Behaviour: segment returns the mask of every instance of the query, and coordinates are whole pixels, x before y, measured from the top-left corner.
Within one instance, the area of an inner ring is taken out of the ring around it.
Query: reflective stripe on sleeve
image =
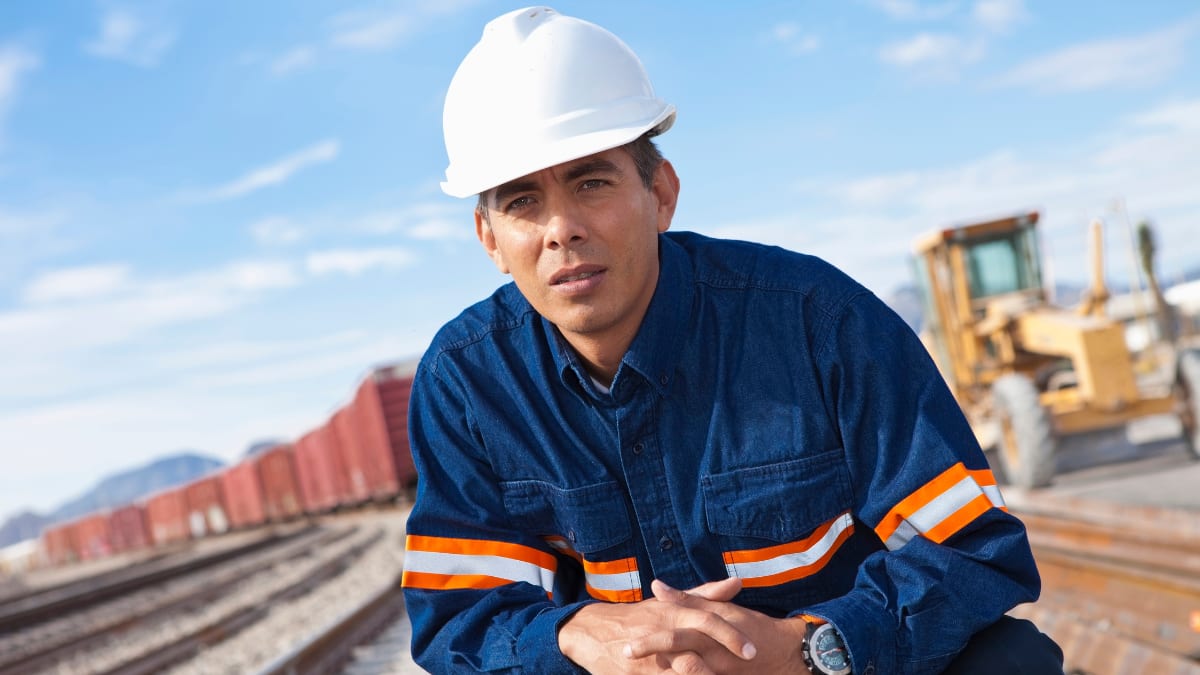
[[[968,473],[981,487],[983,491],[988,497],[992,505],[1002,510],[1007,511],[1007,507],[997,483],[994,473],[989,469],[971,470]]]
[[[744,587],[761,587],[778,585],[814,574],[822,569],[840,545],[853,533],[854,528],[852,516],[847,511],[820,527],[806,539],[790,543],[762,548],[728,552],[724,553],[727,575],[741,578]]]
[[[595,562],[584,559],[564,538],[555,536],[543,537],[551,547],[581,563],[585,574],[586,591],[594,598],[610,602],[637,602],[643,599],[642,585],[635,557],[631,557],[613,561]]]
[[[958,463],[913,492],[890,511],[874,530],[890,551],[899,549],[914,537],[921,534],[935,543],[941,543],[991,508],[1004,508],[1004,503],[991,471],[968,471],[962,463]]]
[[[469,589],[486,589],[517,582],[526,582],[544,589],[548,594],[552,594],[557,563],[553,555],[537,549],[507,542],[409,535],[406,539],[406,548],[402,586],[430,590]]]
[[[583,561],[587,590],[592,597],[611,602],[636,602],[643,599],[641,578],[637,567],[636,558],[631,557],[626,559],[604,562]]]

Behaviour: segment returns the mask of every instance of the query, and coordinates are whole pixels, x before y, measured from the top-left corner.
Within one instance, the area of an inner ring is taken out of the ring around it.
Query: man
[[[408,529],[404,584],[416,660],[431,672],[837,673],[937,673],[958,657],[957,672],[1061,672],[1061,653],[1029,624],[999,619],[1012,605],[1036,599],[1040,585],[1022,525],[1005,511],[994,480],[956,403],[912,332],[868,291],[818,259],[755,244],[714,240],[688,233],[668,234],[681,182],[649,138],[670,128],[676,110],[655,96],[639,60],[618,38],[591,23],[530,7],[495,19],[460,66],[446,96],[444,128],[450,163],[443,189],[454,197],[478,196],[475,230],[490,259],[514,281],[440,330],[418,368],[410,404],[410,437],[420,482]]]

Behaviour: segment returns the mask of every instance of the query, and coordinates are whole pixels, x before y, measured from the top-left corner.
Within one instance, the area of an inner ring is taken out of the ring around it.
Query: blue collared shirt
[[[1036,599],[1040,583],[1022,523],[1009,515],[974,436],[939,373],[913,332],[874,295],[822,260],[772,247],[712,239],[686,232],[660,235],[660,277],[648,312],[607,393],[598,389],[556,329],[533,309],[512,283],[465,311],[439,332],[419,365],[410,401],[410,440],[419,477],[417,499],[408,523],[404,585],[416,660],[430,672],[579,672],[557,649],[557,628],[586,602],[631,602],[651,597],[649,583],[657,577],[677,589],[738,575],[745,586],[735,602],[775,617],[810,614],[833,622],[845,638],[855,673],[939,673],[972,635],[1017,604]]]

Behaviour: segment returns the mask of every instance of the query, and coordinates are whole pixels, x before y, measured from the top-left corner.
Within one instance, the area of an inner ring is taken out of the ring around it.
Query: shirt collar
[[[694,292],[693,275],[685,250],[666,235],[658,237],[660,268],[656,289],[638,332],[622,360],[612,384],[612,396],[623,400],[633,388],[627,371],[637,372],[660,396],[665,396],[674,377],[684,339],[691,328],[691,316]],[[550,340],[550,348],[562,382],[570,388],[579,387],[595,396],[587,374],[574,351],[557,330],[546,319],[541,318]]]

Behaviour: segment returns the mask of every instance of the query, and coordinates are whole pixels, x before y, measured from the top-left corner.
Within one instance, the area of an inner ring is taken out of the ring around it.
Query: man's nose
[[[556,250],[560,248],[568,248],[586,241],[588,234],[588,230],[585,220],[576,208],[568,206],[563,206],[554,210],[547,224],[545,235],[545,247],[551,250]]]

